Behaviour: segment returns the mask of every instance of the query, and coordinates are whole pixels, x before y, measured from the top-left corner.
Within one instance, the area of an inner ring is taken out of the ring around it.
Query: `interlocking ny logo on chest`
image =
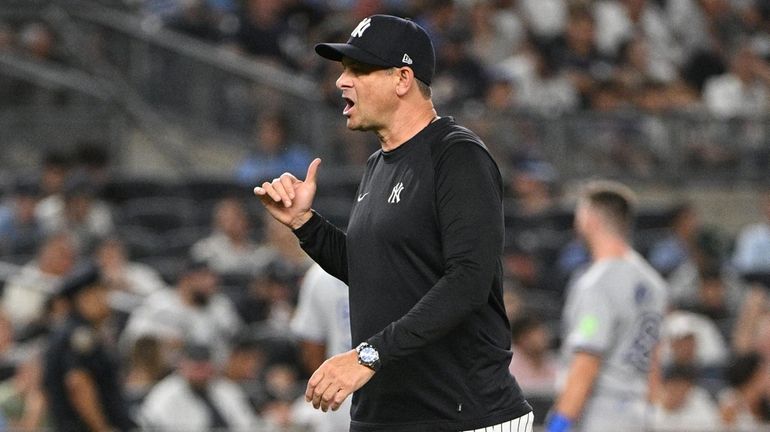
[[[393,188],[387,202],[391,204],[398,203],[399,203],[401,199],[400,196],[401,192],[403,191],[404,187],[402,182],[398,182]]]

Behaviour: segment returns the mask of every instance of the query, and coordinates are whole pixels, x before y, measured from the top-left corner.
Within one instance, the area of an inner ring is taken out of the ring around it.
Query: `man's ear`
[[[396,70],[399,79],[397,85],[396,90],[398,96],[402,96],[406,95],[411,87],[415,85],[415,79],[414,74],[411,68],[405,67],[401,67]]]

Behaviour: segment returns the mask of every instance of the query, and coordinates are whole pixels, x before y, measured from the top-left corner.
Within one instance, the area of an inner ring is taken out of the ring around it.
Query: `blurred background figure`
[[[120,372],[120,364],[116,354],[115,336],[110,334],[108,326],[111,313],[108,302],[108,290],[95,266],[85,265],[77,269],[61,286],[57,294],[66,299],[71,308],[66,321],[60,324],[50,338],[48,347],[44,357],[44,367],[43,384],[50,409],[52,424],[56,430],[69,431],[104,431],[111,430],[128,431],[136,427],[129,413],[129,406],[125,398]]]
[[[104,277],[110,291],[110,303],[113,308],[126,315],[132,311],[149,295],[167,287],[159,273],[153,268],[145,264],[129,261],[128,252],[123,241],[116,237],[108,237],[99,244],[94,252],[95,261]]]
[[[722,430],[716,402],[708,392],[697,385],[697,371],[691,366],[674,364],[664,370],[660,399],[654,402],[650,431],[670,432],[691,430],[705,432]]]
[[[685,367],[694,370],[696,383],[706,388],[710,391],[715,392],[724,385],[723,377],[723,369],[726,364],[729,352],[726,342],[715,323],[705,316],[685,311],[673,311],[664,318],[661,329],[661,338],[659,358],[662,369],[678,367]]]
[[[581,97],[580,106],[587,107],[589,98],[597,79],[608,79],[612,69],[611,63],[600,53],[596,44],[594,16],[587,6],[578,3],[569,7],[566,27],[562,35],[558,36],[547,48],[547,55],[552,58],[557,68],[564,70]]]
[[[139,337],[149,335],[157,337],[162,343],[164,351],[182,348],[185,340],[208,346],[212,350],[213,359],[219,366],[223,365],[229,352],[231,339],[238,333],[242,324],[233,304],[225,295],[219,292],[217,276],[204,261],[188,260],[173,289],[160,290],[147,297],[144,302],[131,313],[121,337],[123,347],[130,347]]]
[[[352,349],[352,344],[350,331],[348,291],[347,285],[325,272],[318,264],[314,264],[305,274],[300,285],[299,300],[291,324],[291,330],[299,340],[304,375],[309,376],[329,357]],[[315,432],[334,432],[348,429],[350,425],[350,401],[346,400],[337,411],[324,412],[314,409],[301,398],[293,408],[293,418],[296,423],[311,425]]]
[[[710,227],[700,229],[695,238],[695,242],[691,246],[690,257],[668,276],[670,291],[670,302],[677,307],[709,315],[719,327],[721,332],[727,337],[744,297],[745,285],[737,273],[725,264],[727,250],[722,234]]]
[[[159,339],[153,336],[148,335],[137,338],[127,355],[124,381],[126,396],[132,418],[140,419],[140,409],[147,395],[155,385],[171,371],[173,365],[177,358],[172,358],[174,353],[169,350],[163,351],[164,347]]]
[[[458,26],[449,31],[445,36],[447,37],[436,46],[436,69],[444,72],[436,77],[431,84],[434,102],[446,106],[458,106],[469,105],[473,103],[480,103],[487,90],[489,79],[487,72],[471,50],[469,39],[471,35],[466,28]]]
[[[256,273],[265,267],[274,254],[268,247],[257,244],[252,238],[247,212],[242,202],[234,198],[226,198],[218,202],[214,210],[213,225],[211,235],[196,242],[191,249],[191,256],[195,259],[206,262],[215,271],[221,274],[233,273],[247,275]]]
[[[737,356],[730,361],[726,374],[729,386],[719,393],[719,408],[722,420],[726,429],[739,431],[760,430],[762,424],[768,422],[768,397],[770,397],[770,373],[767,362],[754,352]]]
[[[18,363],[24,361],[24,353],[14,338],[14,330],[12,324],[5,314],[0,311],[0,382],[8,379],[14,376]]]
[[[62,152],[54,151],[47,151],[42,157],[39,176],[40,178],[41,200],[36,210],[36,215],[40,221],[55,218],[56,213],[60,212],[63,205],[62,200],[62,194],[73,165],[70,157]]]
[[[546,215],[555,208],[558,198],[557,184],[558,174],[552,165],[546,162],[537,160],[523,160],[514,165],[513,172],[511,176],[510,187],[512,195],[517,205],[517,211],[521,216],[530,217]]]
[[[35,214],[36,208],[41,196],[39,185],[28,179],[18,179],[14,185],[9,198],[0,202],[0,256],[4,256],[21,265],[20,261],[33,255],[44,238],[44,231]]]
[[[239,17],[240,21],[239,28],[236,38],[241,48],[251,55],[259,57],[272,62],[279,62],[289,60],[281,48],[282,36],[285,32],[287,24],[281,18],[286,6],[279,0],[247,0],[243,4]]]
[[[35,328],[45,327],[45,323],[52,317],[46,316],[48,302],[59,304],[54,299],[58,283],[73,270],[78,258],[78,254],[73,236],[65,232],[49,235],[40,246],[35,259],[25,264],[18,273],[11,277],[6,284],[2,296],[2,305],[4,313],[11,321],[16,333],[16,337],[36,332]]]
[[[542,52],[532,51],[530,54],[534,72],[526,80],[522,81],[518,95],[519,107],[546,116],[558,116],[575,110],[580,105],[580,96],[576,87],[567,72],[559,69],[552,58]]]
[[[511,323],[513,356],[509,369],[516,378],[526,396],[555,396],[558,362],[556,354],[551,347],[551,331],[543,322],[533,315],[529,314],[514,319]]]
[[[0,383],[0,411],[5,419],[8,430],[40,430],[50,427],[50,421],[48,413],[48,407],[42,387],[42,376],[41,353],[38,351],[34,351],[19,364],[14,376]]]
[[[83,175],[79,175],[69,178],[65,184],[60,205],[52,203],[45,214],[38,215],[46,232],[55,232],[63,230],[70,231],[75,237],[79,249],[86,252],[92,251],[96,244],[114,231],[114,225],[110,209],[105,203],[98,199],[97,192],[90,180]]]
[[[503,71],[493,71],[490,75],[490,82],[484,97],[484,104],[487,109],[497,112],[504,112],[514,110],[516,105],[516,82]]]
[[[263,384],[261,380],[268,360],[268,348],[262,345],[250,331],[244,331],[235,337],[226,363],[223,369],[223,376],[239,386],[247,396],[252,409],[256,409],[263,400]]]
[[[729,68],[726,74],[713,77],[706,81],[703,96],[705,104],[709,111],[716,116],[725,118],[744,117],[751,117],[768,109],[768,96],[770,92],[770,68],[765,60],[760,57],[749,45],[743,45],[733,53],[729,60]]]
[[[289,428],[293,425],[292,408],[296,400],[304,395],[305,385],[300,379],[298,368],[293,364],[280,362],[269,366],[265,370],[263,375],[264,397],[258,407],[258,411],[268,425],[279,430]]]
[[[310,155],[303,145],[291,141],[291,123],[286,113],[279,110],[267,111],[259,117],[254,136],[255,146],[250,155],[240,163],[236,171],[236,177],[238,181],[246,185],[254,186],[278,177],[285,172],[301,172],[306,169],[311,159]],[[261,3],[258,1],[252,0],[251,3]]]
[[[770,361],[770,294],[765,286],[758,284],[754,284],[748,289],[731,338],[731,349],[736,354],[743,354],[753,352],[759,353],[765,361]]]
[[[209,346],[192,343],[187,343],[184,349],[176,371],[159,382],[146,397],[141,409],[140,420],[143,428],[155,431],[178,431],[203,432],[215,430],[256,430],[259,426],[259,420],[251,407],[245,394],[237,385],[221,375],[211,356],[211,352]]]
[[[667,276],[691,258],[696,240],[696,236],[700,227],[700,221],[696,210],[691,203],[685,202],[675,206],[671,213],[668,231],[667,235],[653,244],[648,254],[651,265],[663,275]]]
[[[732,262],[735,267],[742,275],[746,276],[754,273],[761,274],[770,274],[770,189],[761,193],[758,200],[759,207],[764,219],[754,224],[748,225],[742,228],[736,238]],[[770,277],[763,282],[770,287]]]
[[[298,278],[302,275],[284,261],[279,259],[273,259],[259,274],[250,279],[244,289],[239,289],[230,295],[243,322],[253,327],[264,327],[284,333],[288,331],[290,322],[296,302]]]

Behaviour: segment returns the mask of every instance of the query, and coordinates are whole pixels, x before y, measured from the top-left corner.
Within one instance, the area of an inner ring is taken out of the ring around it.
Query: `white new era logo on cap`
[[[411,65],[413,62],[411,58],[410,58],[408,54],[404,54],[403,59],[402,57],[402,62]]]

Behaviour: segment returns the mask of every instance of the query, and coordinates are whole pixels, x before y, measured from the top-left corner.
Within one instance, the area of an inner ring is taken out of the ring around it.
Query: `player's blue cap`
[[[410,20],[389,15],[373,15],[362,20],[352,32],[350,37],[346,43],[323,43],[315,45],[315,50],[321,57],[340,62],[344,56],[365,64],[384,67],[410,67],[413,71],[416,78],[428,85],[431,83],[435,70],[435,54],[433,45],[427,32],[416,23]]]

